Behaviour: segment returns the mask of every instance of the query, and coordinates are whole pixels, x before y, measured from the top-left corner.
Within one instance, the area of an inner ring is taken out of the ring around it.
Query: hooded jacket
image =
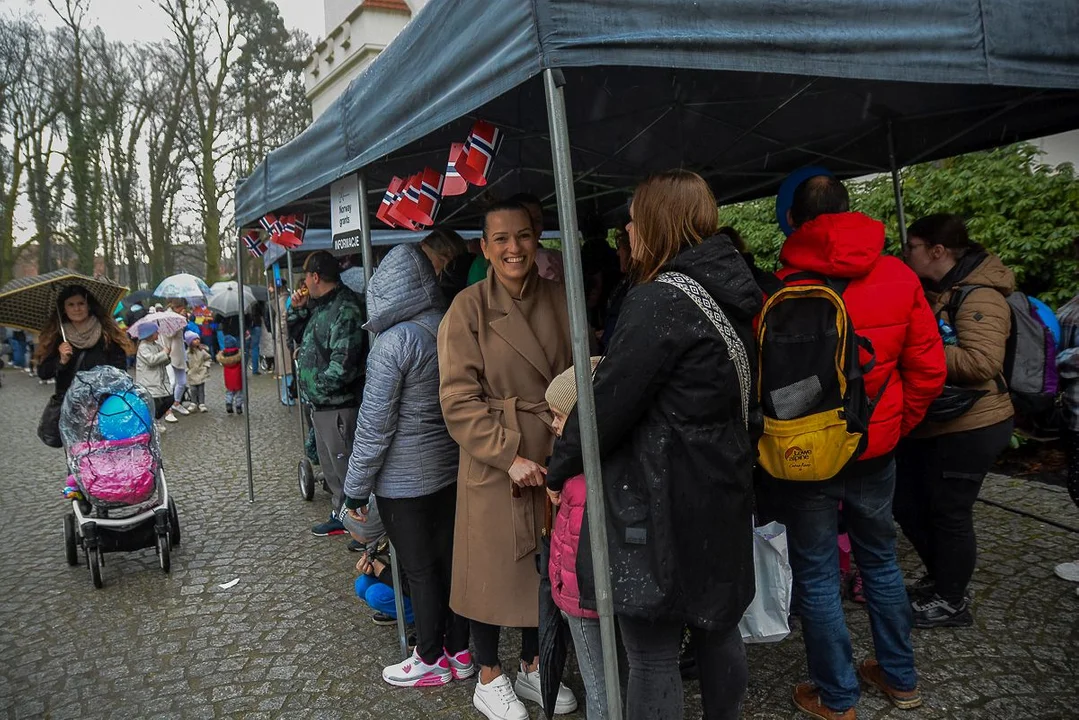
[[[908,435],[922,420],[930,404],[942,391],[946,373],[943,346],[937,324],[917,276],[899,259],[882,254],[885,242],[884,224],[860,213],[848,212],[822,215],[802,225],[787,239],[779,254],[784,268],[777,274],[781,279],[796,272],[807,271],[833,278],[850,279],[843,298],[855,331],[872,342],[876,363],[864,380],[868,398],[876,398],[884,382],[888,382],[871,416],[867,447],[858,462],[890,456],[901,437]],[[863,352],[862,362],[869,361]]]
[[[222,367],[225,388],[229,392],[241,392],[243,388],[243,374],[242,357],[238,347],[233,348],[227,348],[219,352],[216,357],[217,361]]]
[[[145,389],[152,397],[157,398],[172,395],[173,391],[169,385],[166,368],[171,359],[169,351],[158,342],[140,341],[136,357],[136,383]]]
[[[389,252],[372,277],[366,293],[369,316],[365,329],[378,334],[367,359],[366,381],[344,488],[347,508],[365,506],[370,494],[390,498],[416,498],[434,493],[457,481],[458,447],[447,431],[440,406],[437,343],[438,328],[446,306],[431,263],[416,245],[400,245]]]
[[[211,361],[210,352],[200,345],[198,348],[192,347],[188,349],[187,360],[188,373],[187,378],[188,385],[195,386],[204,384],[208,378]]]
[[[302,326],[302,338],[296,356],[296,372],[300,390],[316,411],[357,407],[361,401],[363,389],[366,339],[363,330],[363,310],[358,296],[344,284],[339,285],[320,298],[310,298],[304,308],[292,307],[288,313],[289,333],[299,332]]]
[[[954,325],[958,344],[944,346],[947,369],[947,382],[951,385],[987,392],[965,414],[945,423],[924,423],[914,434],[918,437],[929,437],[988,427],[1012,418],[1014,410],[1003,376],[1006,344],[1011,330],[1012,318],[1010,307],[1004,297],[1016,289],[1014,274],[997,256],[977,247],[961,258],[953,269],[938,283],[925,282],[926,297],[936,317]],[[953,294],[964,285],[986,286],[971,291],[957,310],[954,321],[947,310]]]
[[[608,538],[614,606],[617,614],[653,619],[679,619],[699,627],[724,630],[735,627],[755,593],[752,546],[751,479],[756,450],[743,418],[739,377],[720,332],[688,296],[669,284],[654,281],[635,286],[627,293],[604,360],[597,366],[594,389],[603,485],[607,501]],[[719,304],[745,347],[752,368],[757,360],[752,324],[762,305],[761,290],[728,238],[716,236],[684,250],[662,269],[680,272],[696,280]],[[569,417],[548,469],[548,487],[559,491],[567,479],[583,471],[579,420],[576,410]],[[596,607],[590,552],[576,555],[582,607]],[[579,544],[588,547],[588,517],[583,518]],[[750,391],[751,410],[756,409],[755,392]]]

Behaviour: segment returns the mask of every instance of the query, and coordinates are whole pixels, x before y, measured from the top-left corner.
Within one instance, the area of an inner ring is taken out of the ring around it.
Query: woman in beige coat
[[[538,577],[534,561],[545,504],[544,465],[552,447],[551,416],[543,396],[552,379],[572,364],[568,315],[562,286],[539,277],[534,263],[538,245],[526,207],[504,202],[487,211],[481,248],[491,265],[485,280],[459,293],[441,324],[438,336],[441,405],[450,434],[461,447],[451,597],[452,610],[469,619],[480,672],[473,703],[487,718],[528,718],[518,696],[539,702],[538,645]],[[499,630],[503,627],[522,627],[521,667],[514,687],[502,672],[498,656]],[[569,713],[577,706],[571,691],[561,688],[556,711]]]

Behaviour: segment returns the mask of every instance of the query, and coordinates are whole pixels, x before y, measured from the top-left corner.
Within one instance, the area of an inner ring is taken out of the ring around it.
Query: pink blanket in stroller
[[[74,461],[80,487],[91,502],[127,505],[136,505],[151,499],[155,489],[156,461],[150,449],[150,434],[141,434],[128,439],[94,441],[75,444],[68,449]]]

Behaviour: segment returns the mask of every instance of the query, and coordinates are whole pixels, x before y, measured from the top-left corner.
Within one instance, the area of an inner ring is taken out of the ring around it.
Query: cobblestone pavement
[[[352,593],[354,556],[346,551],[344,538],[314,539],[307,529],[328,512],[325,494],[303,503],[295,488],[295,465],[300,453],[297,416],[276,402],[272,377],[252,379],[255,504],[247,501],[242,419],[224,414],[219,372],[215,369],[208,387],[211,413],[182,418],[163,439],[167,477],[179,508],[184,540],[168,577],[159,570],[152,550],[108,556],[103,590],[93,589],[86,568],[65,565],[61,532],[63,464],[60,452],[42,447],[33,431],[50,388],[8,369],[0,395],[0,714],[13,718],[396,718],[476,718],[468,682],[433,690],[394,690],[380,680],[380,670],[399,655],[393,628],[375,627]],[[976,627],[915,634],[926,705],[919,713],[900,713],[869,692],[857,707],[862,718],[1074,718],[1079,716],[1079,598],[1074,587],[1053,577],[1054,564],[1079,557],[1079,535],[981,502],[975,510],[982,551],[975,581]],[[751,679],[745,718],[796,718],[788,699],[792,684],[805,678],[805,660],[797,635],[778,645],[750,647]],[[1079,515],[1060,489],[991,477],[985,498],[1079,529]],[[847,606],[857,659],[872,652],[865,611]],[[699,717],[697,686],[687,683],[687,717]],[[908,546],[903,547],[904,568],[912,575],[917,569]],[[511,662],[515,637],[506,637],[502,657]],[[580,694],[580,682],[574,670],[567,681]],[[228,591],[218,585],[239,578]]]

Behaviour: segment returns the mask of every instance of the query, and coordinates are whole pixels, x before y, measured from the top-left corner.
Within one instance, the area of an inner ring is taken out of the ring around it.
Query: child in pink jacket
[[[587,720],[607,720],[606,693],[598,616],[596,612],[580,607],[580,595],[576,572],[576,563],[587,493],[584,474],[567,479],[560,492],[547,491],[557,511],[552,528],[549,570],[553,600],[567,620],[571,633],[585,690]],[[553,432],[560,437],[566,419],[576,403],[577,393],[572,366],[553,380],[545,396],[553,416]],[[600,358],[594,357],[592,361],[593,369]]]

